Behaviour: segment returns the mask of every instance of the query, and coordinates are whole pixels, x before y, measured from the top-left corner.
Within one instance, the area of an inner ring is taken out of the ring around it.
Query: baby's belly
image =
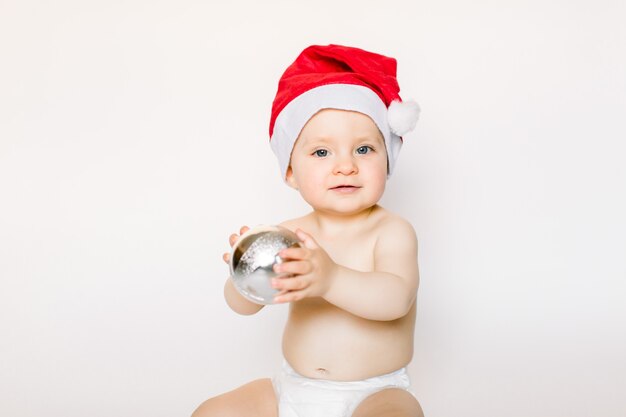
[[[363,319],[348,313],[318,298],[303,300],[292,305],[283,336],[283,352],[286,359],[297,372],[307,377],[345,381],[359,380],[392,372],[407,365],[413,357],[413,332],[415,316],[415,306],[406,317],[393,321],[373,321]]]

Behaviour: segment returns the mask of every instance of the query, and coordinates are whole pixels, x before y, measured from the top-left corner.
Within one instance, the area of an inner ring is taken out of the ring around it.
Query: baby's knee
[[[410,393],[403,389],[392,388],[385,389],[369,396],[356,408],[351,417],[424,417],[423,411],[417,399]]]
[[[231,415],[228,409],[228,405],[220,396],[208,399],[198,406],[194,412],[192,413],[191,417],[201,417],[222,416],[227,417]]]
[[[261,417],[276,417],[277,413],[277,407],[272,385],[270,379],[263,379],[254,381],[234,390],[218,396],[209,399],[202,403],[193,413],[191,417],[236,417],[257,415]]]

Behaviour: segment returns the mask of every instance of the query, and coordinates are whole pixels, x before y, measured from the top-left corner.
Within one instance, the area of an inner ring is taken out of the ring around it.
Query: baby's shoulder
[[[375,227],[381,231],[393,230],[398,231],[396,230],[414,231],[413,225],[409,221],[403,217],[385,208],[379,206],[376,213],[374,217],[374,223]]]
[[[408,220],[401,216],[381,207],[374,222],[375,233],[378,238],[378,242],[390,242],[403,243],[416,242],[417,238],[415,230],[413,226]]]
[[[287,220],[283,221],[284,222],[279,223],[279,226],[283,227],[295,232],[298,228],[306,230],[306,224],[308,220],[308,215],[304,216]]]

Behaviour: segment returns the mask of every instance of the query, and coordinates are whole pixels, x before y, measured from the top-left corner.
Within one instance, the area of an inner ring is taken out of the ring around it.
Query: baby
[[[274,268],[281,276],[271,283],[278,291],[274,303],[290,303],[289,315],[283,337],[283,368],[273,379],[261,379],[206,401],[194,412],[193,417],[344,417],[423,416],[420,405],[410,392],[406,367],[412,359],[418,283],[417,240],[413,227],[405,220],[378,205],[402,143],[401,136],[415,127],[419,111],[416,103],[400,101],[395,59],[351,47],[330,45],[307,47],[282,76],[272,110],[270,125],[271,146],[278,158],[282,176],[288,185],[298,191],[313,210],[308,215],[283,222],[281,226],[295,231],[302,247],[285,249],[278,254],[285,261]],[[235,312],[247,315],[256,313],[264,307],[243,297],[227,279],[224,292],[226,301]],[[230,238],[231,247],[248,228],[244,227]]]

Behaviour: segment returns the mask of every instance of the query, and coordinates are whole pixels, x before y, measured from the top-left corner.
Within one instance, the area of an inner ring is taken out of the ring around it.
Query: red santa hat
[[[331,44],[326,46],[315,45],[307,47],[285,71],[279,81],[277,93],[273,103],[269,130],[271,147],[278,159],[282,176],[285,178],[294,144],[304,126],[311,117],[321,110],[329,108],[356,111],[369,116],[374,122],[384,137],[388,158],[388,175],[393,172],[394,165],[402,144],[402,136],[415,128],[419,115],[419,106],[413,101],[402,101],[399,95],[399,87],[396,77],[396,59],[356,48]]]

